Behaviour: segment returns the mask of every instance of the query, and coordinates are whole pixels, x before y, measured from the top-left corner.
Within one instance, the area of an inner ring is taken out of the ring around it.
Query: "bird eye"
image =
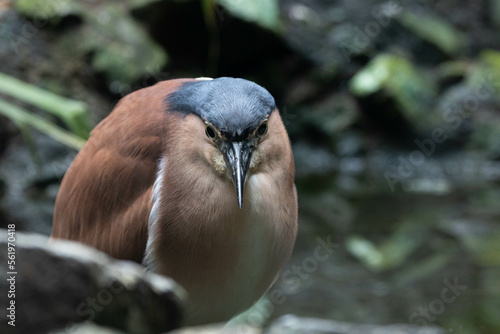
[[[256,132],[257,136],[260,137],[264,136],[267,132],[268,129],[267,124],[268,123],[264,123],[260,125]]]
[[[206,128],[206,134],[210,139],[215,140],[217,137],[217,135],[214,129],[211,125],[207,125]]]

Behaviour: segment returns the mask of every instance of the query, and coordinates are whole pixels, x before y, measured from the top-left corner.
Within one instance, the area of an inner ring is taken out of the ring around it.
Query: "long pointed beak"
[[[227,167],[231,170],[232,174],[233,183],[235,187],[237,195],[238,205],[241,210],[243,203],[243,196],[246,177],[247,172],[252,153],[252,148],[247,146],[242,142],[232,142],[227,145],[224,156],[225,156],[226,163]]]

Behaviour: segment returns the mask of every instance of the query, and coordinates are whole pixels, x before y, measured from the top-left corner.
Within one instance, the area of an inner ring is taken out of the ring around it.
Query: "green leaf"
[[[403,114],[404,118],[417,129],[421,131],[427,131],[434,128],[442,123],[442,118],[431,108],[434,102],[437,90],[435,83],[417,68],[408,60],[403,57],[389,54],[380,54],[373,59],[350,80],[350,89],[356,96],[363,97],[376,93],[380,93],[384,96],[387,96],[394,101],[399,111]]]
[[[373,271],[378,272],[394,268],[400,266],[424,241],[427,234],[425,229],[416,224],[407,223],[398,227],[396,231],[391,235],[379,246],[368,240],[359,236],[352,236],[347,241],[346,247],[349,252],[358,259],[369,269]]]
[[[375,271],[379,271],[383,268],[384,256],[372,242],[368,240],[358,236],[352,236],[347,239],[346,248],[351,254],[357,258],[366,266],[370,269]]]
[[[463,241],[465,245],[468,250],[475,258],[477,264],[483,266],[500,266],[500,233],[496,232],[498,233],[493,233],[487,236],[481,235],[463,235]]]
[[[400,23],[422,39],[434,45],[444,52],[450,55],[456,55],[462,48],[465,40],[461,33],[457,31],[454,27],[439,17],[430,14],[424,15],[417,15],[409,11],[405,11],[398,19]]]
[[[15,7],[24,15],[35,19],[34,24],[43,23],[47,20],[56,22],[70,14],[79,16],[83,23],[77,27],[62,33],[55,44],[66,42],[59,47],[70,49],[82,58],[91,53],[93,66],[105,76],[109,84],[117,82],[123,85],[131,85],[146,75],[156,74],[167,62],[167,53],[148,34],[146,30],[130,15],[130,11],[160,0],[130,0],[118,2],[104,2],[97,4],[91,1],[61,0],[18,0]]]
[[[79,15],[82,13],[82,9],[81,5],[78,1],[70,0],[17,0],[14,4],[16,9],[22,14],[28,17],[36,18],[38,23],[42,23],[46,20],[56,22],[62,18],[70,14]]]
[[[138,80],[146,74],[153,74],[167,63],[167,56],[163,49],[150,38],[144,29],[119,6],[114,5],[102,6],[86,14],[85,18],[88,23],[85,29],[80,32],[80,37],[83,42],[83,49],[94,54],[92,61],[93,66],[98,70],[104,73],[109,83],[116,81],[123,84],[132,84]]]
[[[67,131],[62,129],[39,116],[31,113],[21,108],[0,99],[0,113],[8,118],[18,126],[22,128],[28,126],[36,129],[67,146],[78,150],[82,148],[86,141],[83,139]]]
[[[279,11],[279,5],[277,0],[217,0],[218,3],[234,15],[247,21],[255,23],[265,28],[278,32],[282,27]]]
[[[6,94],[15,98],[33,105],[46,111],[56,116],[62,120],[72,132],[83,138],[88,138],[90,131],[90,127],[88,119],[88,112],[85,103],[76,100],[68,99],[39,88],[4,74],[0,72],[0,93]]]

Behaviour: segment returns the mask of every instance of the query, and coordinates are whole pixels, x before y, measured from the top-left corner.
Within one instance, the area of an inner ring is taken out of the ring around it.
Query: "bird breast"
[[[145,263],[147,267],[159,273],[172,277],[185,287],[190,297],[187,314],[187,324],[192,325],[210,322],[225,321],[249,307],[262,296],[272,283],[289,256],[295,235],[292,223],[293,219],[279,209],[287,204],[293,207],[294,203],[275,204],[281,199],[278,186],[273,183],[273,178],[265,173],[250,173],[245,187],[245,202],[241,211],[237,205],[235,191],[230,179],[225,177],[207,178],[194,180],[197,191],[190,191],[190,196],[194,198],[199,215],[183,216],[184,210],[171,207],[166,210],[156,203],[173,203],[172,198],[164,200],[166,196],[173,196],[171,191],[153,194],[154,203],[151,215],[157,221],[151,222]],[[183,196],[182,191],[176,191],[174,182],[169,185],[177,196]],[[161,180],[164,189],[169,189],[168,180]]]

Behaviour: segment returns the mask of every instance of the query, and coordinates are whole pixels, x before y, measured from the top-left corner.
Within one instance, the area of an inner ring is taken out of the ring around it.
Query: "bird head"
[[[254,154],[259,148],[259,144],[265,139],[268,132],[268,122],[271,115],[276,109],[274,99],[266,89],[252,82],[243,79],[229,78],[218,78],[211,80],[202,80],[185,83],[176,91],[168,96],[166,101],[169,105],[169,109],[186,115],[193,114],[199,117],[204,127],[205,140],[211,145],[213,149],[207,160],[214,162],[213,167],[224,173],[231,179],[236,191],[238,206],[242,209],[244,188],[251,164],[256,166],[259,154]]]

